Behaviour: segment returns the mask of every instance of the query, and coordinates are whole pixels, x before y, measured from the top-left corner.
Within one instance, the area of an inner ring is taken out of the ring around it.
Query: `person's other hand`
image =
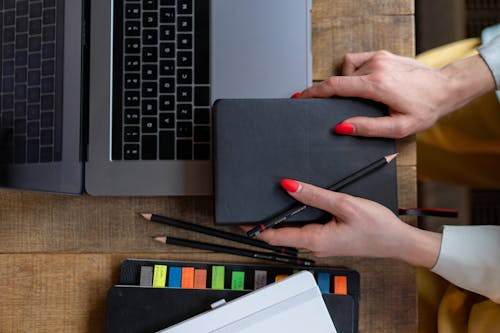
[[[484,60],[479,56],[474,56],[454,63],[441,69],[433,69],[411,58],[398,56],[386,51],[376,51],[372,52],[347,54],[344,59],[342,76],[333,76],[326,80],[305,90],[300,94],[300,98],[329,97],[333,96],[358,97],[374,100],[386,104],[389,108],[389,116],[379,118],[355,117],[347,119],[335,127],[336,133],[372,137],[380,137],[401,138],[429,128],[441,117],[457,109],[471,101],[495,88],[495,81]]]
[[[440,247],[440,234],[420,230],[410,226],[403,222],[387,208],[375,202],[341,193],[331,191],[308,184],[288,179],[284,179],[281,183],[291,196],[309,206],[316,207],[332,214],[333,218],[327,224],[308,224],[302,227],[286,227],[275,229],[267,229],[259,235],[261,239],[273,245],[289,246],[310,249],[314,255],[321,257],[330,256],[352,256],[375,257],[398,258],[413,264],[432,268],[437,259]]]

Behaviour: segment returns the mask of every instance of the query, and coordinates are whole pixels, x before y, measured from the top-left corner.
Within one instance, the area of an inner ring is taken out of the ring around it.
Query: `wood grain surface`
[[[203,236],[145,221],[136,214],[140,212],[152,212],[211,226],[213,215],[213,201],[211,197],[114,197],[66,196],[5,190],[0,191],[0,332],[104,332],[107,290],[118,281],[119,264],[127,257],[243,263],[256,262],[251,259],[163,245],[152,241],[149,236],[165,233],[179,237],[208,240]],[[335,73],[345,53],[383,49],[407,56],[414,56],[413,1],[405,0],[382,1],[372,0],[313,0],[313,60],[314,80],[321,81]],[[351,258],[318,259],[319,264],[329,266],[342,266],[358,270],[361,275],[360,332],[417,332],[417,320],[415,269],[405,264],[391,260]],[[417,202],[415,142],[413,137],[398,142],[398,193],[400,206],[415,206]],[[210,242],[231,244],[211,237]],[[415,219],[406,219],[410,223],[415,223]],[[228,231],[240,232],[237,228]]]

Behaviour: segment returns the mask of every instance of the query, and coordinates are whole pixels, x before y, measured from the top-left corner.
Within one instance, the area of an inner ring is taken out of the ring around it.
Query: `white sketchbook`
[[[300,333],[309,332],[328,332],[337,333],[313,275],[307,271],[301,271],[282,280],[267,286],[180,323],[160,331],[164,333],[208,332],[225,333],[252,333],[275,332]]]

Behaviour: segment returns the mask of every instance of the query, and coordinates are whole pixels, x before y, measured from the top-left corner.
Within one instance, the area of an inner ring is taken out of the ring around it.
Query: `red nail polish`
[[[354,127],[352,124],[348,123],[340,123],[342,124],[338,124],[334,129],[334,131],[336,134],[347,135],[354,133]]]
[[[300,92],[298,92],[294,93],[291,97],[293,99],[299,98],[301,94]]]
[[[282,179],[280,184],[286,191],[294,193],[298,190],[300,185],[297,181],[290,179]]]

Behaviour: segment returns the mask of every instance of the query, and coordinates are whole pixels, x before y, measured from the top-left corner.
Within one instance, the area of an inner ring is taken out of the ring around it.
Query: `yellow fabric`
[[[495,303],[481,296],[461,289],[451,284],[442,278],[426,269],[420,268],[417,271],[417,281],[419,293],[419,333],[496,333],[500,332],[500,304]]]
[[[458,184],[474,188],[500,188],[500,105],[493,91],[439,121],[430,129],[417,135],[417,163],[419,180],[430,180]],[[500,332],[500,305],[488,300],[483,297],[456,287],[435,274],[425,269],[418,269],[417,276],[419,295],[419,333],[489,333]],[[417,59],[432,67],[440,68],[454,61],[477,54],[476,48],[480,45],[480,39],[467,39],[431,50],[419,55]]]
[[[443,118],[428,130],[417,135],[417,156],[418,176],[419,180],[430,180],[440,182],[457,184],[474,188],[500,188],[500,125],[500,105],[495,93],[491,92],[459,110]],[[417,59],[432,67],[440,68],[454,61],[468,57],[477,53],[476,49],[480,44],[480,39],[474,38],[457,42],[434,49],[418,55]]]

